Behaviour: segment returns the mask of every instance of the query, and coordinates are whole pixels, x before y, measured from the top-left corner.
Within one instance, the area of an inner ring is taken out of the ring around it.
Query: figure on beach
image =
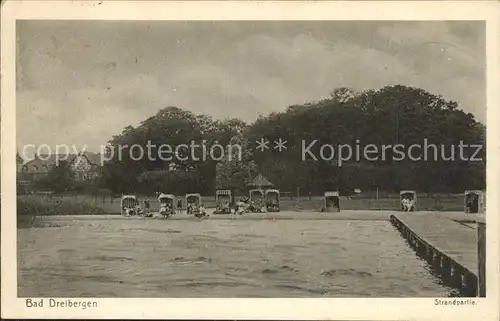
[[[241,215],[247,212],[249,206],[248,201],[250,201],[246,198],[241,198],[236,204],[235,210],[235,214],[237,214]]]
[[[203,216],[207,216],[207,213],[205,208],[203,204],[200,204],[199,209],[200,214]]]
[[[405,212],[411,212],[414,206],[414,200],[409,198],[406,198],[406,197],[402,199],[402,204]]]

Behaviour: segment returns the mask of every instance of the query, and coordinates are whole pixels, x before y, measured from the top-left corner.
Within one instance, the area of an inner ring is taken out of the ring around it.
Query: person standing
[[[178,214],[182,213],[182,198],[179,198],[177,202],[177,212]]]
[[[150,212],[150,204],[148,200],[144,200],[145,216],[149,216]]]

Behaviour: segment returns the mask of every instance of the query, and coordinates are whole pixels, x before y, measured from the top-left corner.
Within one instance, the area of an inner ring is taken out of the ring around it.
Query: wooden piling
[[[441,260],[441,256],[440,256],[439,252],[435,251],[433,254],[433,256],[432,263],[431,263],[433,268],[437,271],[439,268]]]
[[[451,267],[450,260],[446,255],[442,255],[441,257],[440,268],[440,273],[446,281],[449,281],[449,279],[451,275]]]
[[[486,276],[486,234],[486,224],[481,222],[477,222],[478,244],[478,297],[486,297],[486,284],[485,280]]]
[[[478,279],[475,275],[471,274],[467,274],[465,277],[466,281],[466,286],[463,291],[465,296],[470,297],[478,296]]]
[[[459,266],[455,264],[454,263],[451,267],[450,285],[455,288],[462,289],[462,274],[463,276],[462,268]]]

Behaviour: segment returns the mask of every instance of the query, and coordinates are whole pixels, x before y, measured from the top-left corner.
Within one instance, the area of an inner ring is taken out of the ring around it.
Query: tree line
[[[103,175],[97,184],[116,193],[132,192],[150,195],[157,191],[179,194],[194,192],[210,195],[218,188],[230,188],[244,192],[250,179],[260,172],[282,191],[293,191],[298,188],[305,193],[320,195],[326,190],[338,189],[347,195],[354,189],[396,191],[410,189],[427,192],[462,192],[466,189],[481,189],[485,187],[485,126],[476,120],[473,115],[460,110],[458,104],[419,88],[397,85],[359,92],[346,88],[335,89],[327,99],[290,106],[285,111],[259,117],[255,122],[248,124],[237,118],[217,120],[175,107],[167,107],[143,121],[136,127],[128,126],[109,141],[108,151],[110,160],[103,166]],[[417,161],[407,158],[395,160],[394,150],[388,149],[385,159],[349,159],[339,164],[337,157],[308,157],[304,158],[304,143],[317,141],[309,150],[312,155],[321,155],[320,147],[326,144],[333,146],[346,145],[363,149],[370,143],[378,146],[423,144],[424,140],[438,146],[438,158]],[[146,156],[135,160],[132,153],[112,154],[122,146],[137,145],[157,156],[161,152],[158,146],[166,144],[174,148],[193,141],[204,144],[194,154],[185,149],[167,161]],[[201,153],[216,145],[241,145],[241,157],[206,158],[200,161]],[[466,149],[465,155],[483,161],[469,161],[459,157],[456,151],[454,159],[444,160],[451,157],[451,147],[462,144],[483,145],[483,149]],[[263,139],[268,142],[268,149],[260,151],[255,143]],[[275,142],[286,142],[286,149],[274,149]],[[60,173],[53,177],[67,177]]]

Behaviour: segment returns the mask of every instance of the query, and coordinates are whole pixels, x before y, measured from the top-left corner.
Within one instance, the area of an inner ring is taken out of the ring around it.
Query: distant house
[[[96,179],[100,176],[102,167],[101,164],[101,155],[96,153],[86,152],[75,154],[54,154],[46,155],[48,154],[35,155],[35,158],[23,165],[23,172],[31,176],[32,180],[36,180],[46,176],[50,170],[63,161],[67,162],[73,171],[75,180],[80,181],[87,181]]]
[[[75,155],[68,160],[69,163],[75,175],[75,179],[79,181],[86,181],[95,179],[99,177],[101,173],[102,166],[101,165],[101,155],[93,153],[82,153],[84,154]]]

